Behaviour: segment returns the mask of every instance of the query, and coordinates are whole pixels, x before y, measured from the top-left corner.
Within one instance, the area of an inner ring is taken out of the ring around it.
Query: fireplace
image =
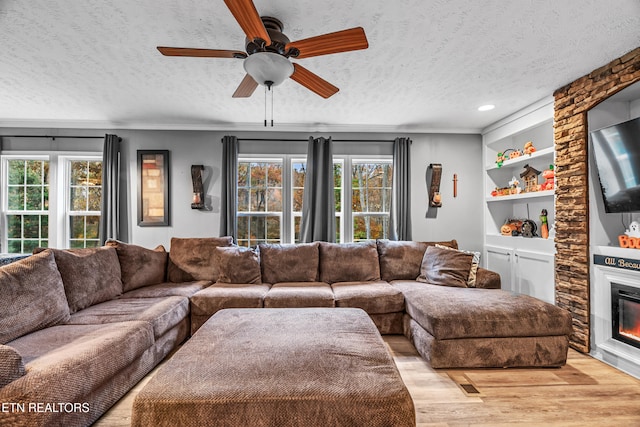
[[[638,348],[640,348],[640,288],[637,288],[611,282],[611,289],[612,315],[612,337],[615,339]]]

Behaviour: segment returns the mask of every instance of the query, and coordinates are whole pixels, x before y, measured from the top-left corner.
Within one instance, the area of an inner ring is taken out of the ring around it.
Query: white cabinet
[[[554,303],[555,297],[554,272],[554,256],[548,253],[524,250],[511,247],[485,246],[485,252],[486,268],[499,273],[501,277],[501,288],[512,292],[530,295],[550,303]]]
[[[505,236],[500,233],[500,229],[508,219],[531,220],[535,222],[538,236],[541,236],[541,214],[543,209],[547,211],[547,220],[550,228],[555,220],[555,201],[554,190],[527,192],[497,196],[491,194],[494,189],[508,186],[514,176],[524,188],[524,183],[520,175],[527,165],[539,171],[547,170],[554,162],[553,117],[553,99],[546,99],[500,121],[486,129],[483,133],[484,190],[484,241],[483,266],[501,274],[502,288],[516,292],[530,295],[552,303],[555,299],[554,270],[554,260],[555,248],[552,236],[547,239],[540,237],[527,238],[520,236]],[[527,141],[531,141],[536,149],[532,154],[527,154],[505,161],[499,167],[496,163],[497,154],[513,149],[522,150]],[[540,175],[538,183],[544,181]]]

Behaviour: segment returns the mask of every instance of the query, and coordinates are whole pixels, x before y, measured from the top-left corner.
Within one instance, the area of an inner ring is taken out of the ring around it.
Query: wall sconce
[[[442,170],[442,164],[430,164],[427,170],[426,176],[427,186],[429,190],[429,206],[438,208],[442,206],[442,200],[440,192],[440,186]]]
[[[191,165],[191,176],[192,180],[193,194],[191,206],[192,209],[205,209],[204,194],[202,178],[202,172],[204,169],[204,165]]]

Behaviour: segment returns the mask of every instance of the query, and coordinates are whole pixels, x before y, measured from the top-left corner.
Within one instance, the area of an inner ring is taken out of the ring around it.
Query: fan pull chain
[[[267,127],[267,87],[265,84],[264,89],[264,126]]]
[[[274,94],[275,90],[272,90],[270,86],[269,90],[271,91],[271,127],[275,126],[274,125],[274,119],[273,121],[274,113]]]

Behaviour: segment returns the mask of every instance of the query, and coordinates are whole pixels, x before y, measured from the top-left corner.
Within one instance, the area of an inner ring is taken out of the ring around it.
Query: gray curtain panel
[[[221,210],[220,229],[220,236],[232,236],[234,241],[237,242],[237,168],[239,145],[237,137],[233,136],[224,136],[222,140],[223,147],[222,170]]]
[[[412,240],[411,225],[410,197],[411,191],[410,149],[412,141],[408,138],[396,138],[393,144],[393,166],[392,193],[390,211],[389,230],[388,235],[390,240]]]
[[[126,194],[126,181],[122,172],[121,149],[121,145],[122,139],[116,135],[110,134],[106,134],[104,139],[103,154],[102,177],[102,196],[100,230],[100,241],[102,245],[109,239],[114,239],[126,242],[128,241],[128,222],[125,198]]]
[[[336,233],[333,158],[332,143],[331,139],[309,137],[307,154],[307,170],[305,178],[302,210],[301,237],[302,242],[324,241],[329,242],[335,242]]]

